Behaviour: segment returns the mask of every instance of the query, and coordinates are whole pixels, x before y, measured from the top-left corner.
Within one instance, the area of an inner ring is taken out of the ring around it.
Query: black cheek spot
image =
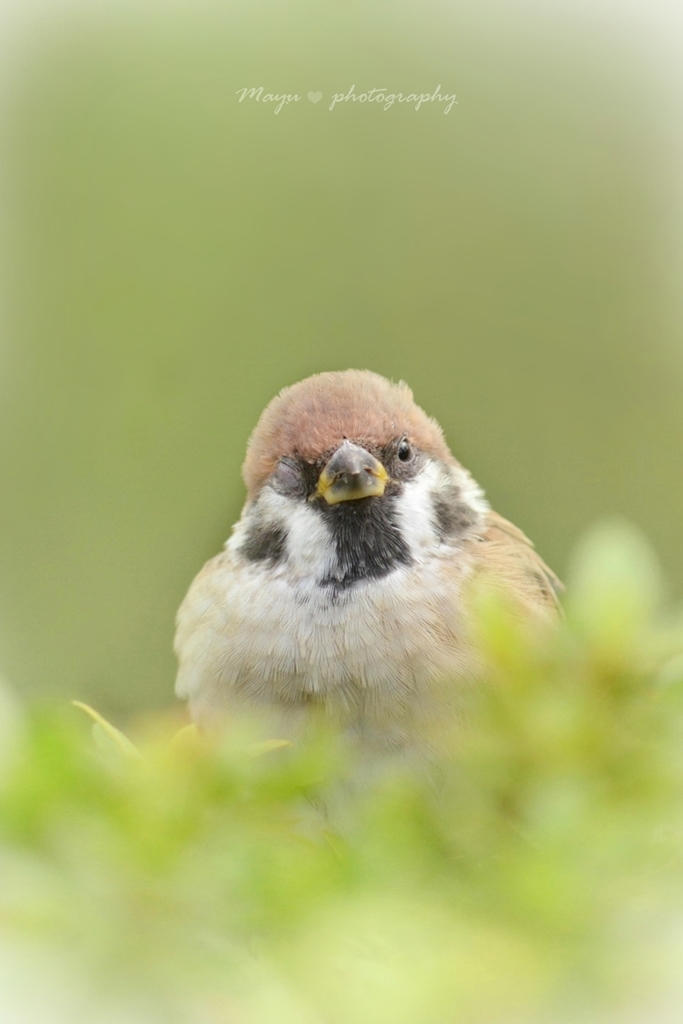
[[[284,560],[286,552],[286,531],[281,527],[265,526],[258,523],[251,527],[241,548],[242,555],[250,561],[266,561],[273,565],[280,563]]]
[[[478,514],[472,507],[460,500],[460,490],[456,485],[442,492],[434,493],[432,497],[435,525],[441,540],[445,541],[466,533],[478,522]]]

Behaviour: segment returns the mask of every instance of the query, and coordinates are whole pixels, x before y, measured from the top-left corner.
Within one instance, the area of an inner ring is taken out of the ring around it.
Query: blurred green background
[[[660,81],[634,37],[569,16],[487,5],[341,5],[295,2],[108,9],[57,8],[16,34],[4,75],[5,339],[1,359],[0,667],[26,696],[85,699],[118,718],[173,702],[173,615],[194,573],[224,542],[244,500],[239,472],[248,436],[263,406],[283,386],[319,370],[363,366],[411,384],[419,403],[442,422],[454,452],[485,487],[494,507],[524,528],[560,575],[576,535],[599,516],[618,512],[635,521],[654,541],[676,596],[683,590],[683,551],[679,542],[683,443],[679,325],[670,296],[671,171]],[[329,111],[331,94],[355,89],[458,93],[454,108],[342,104]],[[299,93],[303,99],[274,115],[272,105],[237,101],[236,89],[263,85],[265,91]],[[321,103],[307,101],[308,90],[323,92]]]

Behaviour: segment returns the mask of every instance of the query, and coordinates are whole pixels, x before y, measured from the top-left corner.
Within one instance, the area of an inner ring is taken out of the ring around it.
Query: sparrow
[[[319,373],[281,391],[264,410],[249,441],[242,475],[248,492],[243,511],[222,553],[208,562],[192,584],[178,614],[175,648],[179,663],[176,693],[188,701],[192,720],[209,730],[243,711],[268,720],[272,734],[294,739],[320,714],[354,740],[378,750],[398,752],[414,747],[429,725],[457,711],[460,691],[476,676],[477,657],[470,624],[473,582],[481,578],[509,594],[524,615],[541,621],[556,618],[561,585],[522,532],[490,508],[479,485],[450,452],[439,424],[415,404],[410,389],[367,370]]]

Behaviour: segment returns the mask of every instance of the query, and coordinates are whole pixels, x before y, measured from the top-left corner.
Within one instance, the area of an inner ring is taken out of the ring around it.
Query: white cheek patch
[[[486,498],[483,490],[480,486],[473,478],[468,471],[462,468],[454,468],[452,471],[452,478],[457,485],[461,488],[461,497],[462,501],[476,511],[482,519],[490,509],[490,505]]]
[[[437,486],[441,468],[431,461],[415,479],[404,484],[402,492],[396,501],[397,523],[415,561],[422,561],[431,554],[435,553],[439,546],[440,539],[434,523],[432,494]]]
[[[443,542],[443,536],[438,527],[435,514],[435,501],[442,496],[446,502],[453,502],[454,489],[457,489],[457,504],[472,512],[470,529],[479,524],[489,507],[481,489],[466,470],[459,467],[450,467],[431,461],[414,480],[405,483],[396,504],[398,524],[415,561],[422,562],[437,553]]]
[[[321,516],[306,502],[285,496],[265,486],[256,502],[247,507],[228,544],[228,549],[236,553],[242,546],[255,516],[259,517],[263,527],[283,530],[285,538],[286,559],[288,572],[291,576],[320,578],[332,571],[336,562],[336,547],[331,532]]]
[[[296,575],[321,578],[328,575],[337,563],[336,546],[330,529],[321,516],[307,503],[287,499],[292,502],[286,518],[288,533],[287,549],[288,553],[288,565]]]

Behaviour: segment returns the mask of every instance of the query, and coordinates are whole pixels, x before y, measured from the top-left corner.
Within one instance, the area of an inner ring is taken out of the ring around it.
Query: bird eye
[[[403,438],[398,445],[397,453],[398,459],[404,463],[410,461],[413,454],[412,449],[407,439]]]
[[[296,493],[302,489],[302,480],[301,475],[297,467],[287,460],[283,459],[279,463],[270,478],[270,482],[275,489],[281,493],[287,495],[291,495]]]

